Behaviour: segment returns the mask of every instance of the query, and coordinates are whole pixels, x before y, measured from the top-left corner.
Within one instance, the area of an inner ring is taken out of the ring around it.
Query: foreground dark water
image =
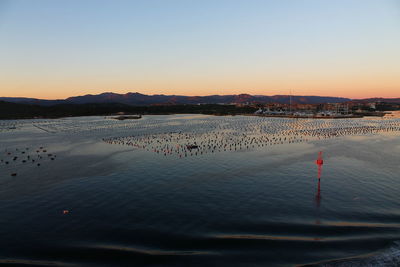
[[[82,134],[43,133],[24,126],[29,130],[3,134],[2,149],[25,145],[35,147],[44,142],[49,151],[57,152],[57,160],[44,162],[40,168],[17,167],[18,177],[9,177],[10,167],[2,167],[0,195],[0,263],[43,265],[136,265],[140,264],[218,266],[224,265],[247,266],[283,266],[324,262],[328,265],[353,264],[376,266],[395,266],[400,264],[400,247],[397,242],[400,238],[400,170],[399,161],[400,143],[398,133],[373,134],[318,140],[237,151],[221,152],[182,158],[161,155],[144,150],[126,148],[102,143],[100,139],[105,135],[112,136],[115,132]],[[324,151],[324,162],[319,192],[315,161],[318,151]],[[98,169],[97,173],[85,172],[85,169]],[[107,156],[103,158],[95,158],[100,152]],[[362,258],[344,259],[357,256]],[[331,260],[346,259],[337,262]]]

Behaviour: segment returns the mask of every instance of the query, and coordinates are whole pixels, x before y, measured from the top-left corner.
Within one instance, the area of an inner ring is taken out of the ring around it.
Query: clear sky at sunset
[[[73,0],[64,1],[42,0],[0,0],[0,96],[21,96],[51,99],[79,95],[106,92],[126,93],[199,95],[244,93],[269,95],[293,93],[299,95],[341,96],[355,98],[375,97],[400,97],[400,0],[261,0],[156,0],[127,1]]]

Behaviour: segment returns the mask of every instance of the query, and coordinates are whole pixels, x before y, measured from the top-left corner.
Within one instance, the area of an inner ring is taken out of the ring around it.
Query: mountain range
[[[286,95],[262,96],[256,96],[247,94],[231,95],[188,96],[176,95],[148,95],[137,93],[132,93],[120,94],[108,92],[103,94],[93,95],[89,94],[87,95],[70,97],[65,99],[51,100],[17,97],[0,97],[0,100],[9,102],[29,104],[45,105],[68,104],[108,103],[118,103],[137,106],[171,104],[205,104],[256,103],[290,103],[290,96]],[[345,102],[351,100],[347,98],[335,97],[307,96],[292,96],[292,102],[295,103],[314,104],[330,102]]]
[[[0,100],[9,102],[27,104],[32,104],[46,106],[50,106],[60,104],[79,104],[102,103],[117,103],[135,106],[162,105],[193,104],[223,104],[258,103],[276,103],[287,104],[291,102],[300,104],[340,103],[351,101],[353,99],[338,97],[312,96],[301,96],[275,95],[271,96],[242,94],[236,95],[220,95],[198,96],[166,95],[148,95],[137,93],[132,93],[120,94],[109,92],[93,95],[89,94],[87,95],[70,97],[65,99],[51,100],[38,99],[34,98],[14,97],[0,97]],[[400,98],[394,98],[390,99],[382,98],[375,98],[371,99],[361,99],[355,101],[369,102],[382,101],[400,103]]]

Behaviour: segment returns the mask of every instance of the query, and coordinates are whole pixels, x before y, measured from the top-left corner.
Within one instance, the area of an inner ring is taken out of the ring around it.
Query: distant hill
[[[400,103],[400,98],[369,98],[365,99],[353,100],[355,102],[377,102],[394,103]]]
[[[290,101],[290,95],[285,95],[263,96],[258,95],[256,96],[247,94],[231,95],[190,96],[170,95],[148,95],[137,93],[116,94],[116,93],[107,92],[102,94],[94,95],[75,96],[59,100],[47,100],[28,98],[0,97],[0,100],[14,103],[33,104],[45,106],[48,106],[60,104],[77,104],[100,103],[117,103],[136,106],[158,105],[175,104],[173,105],[188,104],[229,104],[252,103],[277,103],[288,104]],[[292,96],[292,103],[305,104],[336,103],[340,103],[349,101],[352,99],[337,97],[311,96]]]
[[[16,97],[0,97],[0,101],[4,101],[13,103],[28,104],[33,105],[50,106],[60,104],[65,104],[69,103],[65,100],[48,100],[32,98]]]

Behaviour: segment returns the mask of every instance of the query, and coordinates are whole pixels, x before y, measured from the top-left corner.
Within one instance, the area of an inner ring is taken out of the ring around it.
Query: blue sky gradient
[[[149,94],[157,93],[195,95],[238,93],[265,94],[287,94],[291,88],[296,94],[359,97],[382,96],[400,98],[400,1],[390,0],[339,0],[335,1],[297,0],[262,1],[254,0],[203,0],[199,1],[181,0],[105,1],[86,0],[82,1],[20,0],[6,1],[0,0],[0,83],[2,96],[23,96],[53,98],[108,91],[120,92],[137,91]]]

